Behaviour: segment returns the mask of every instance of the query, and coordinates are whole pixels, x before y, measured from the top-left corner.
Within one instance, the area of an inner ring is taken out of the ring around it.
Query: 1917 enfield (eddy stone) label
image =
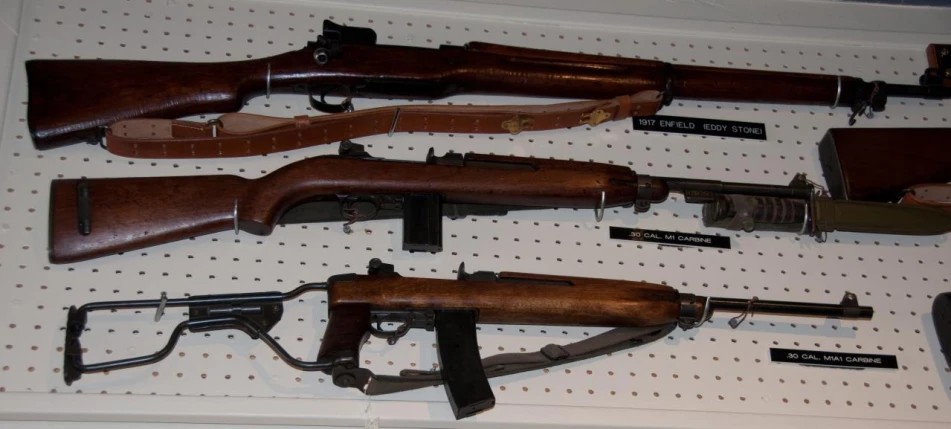
[[[721,236],[698,234],[664,231],[660,230],[637,229],[618,227],[611,226],[609,230],[609,235],[611,239],[616,239],[649,242],[667,245],[678,246],[688,246],[727,249],[731,248],[730,238],[725,236]]]
[[[647,117],[634,117],[633,121],[635,130],[690,134],[760,140],[766,140],[765,124],[757,123],[685,117],[655,115]]]

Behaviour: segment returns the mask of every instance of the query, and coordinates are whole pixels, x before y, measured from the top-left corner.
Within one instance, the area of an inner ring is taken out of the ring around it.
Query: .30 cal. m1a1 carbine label
[[[609,235],[611,239],[615,239],[647,242],[656,243],[664,245],[704,247],[724,249],[730,249],[731,245],[730,238],[725,236],[708,235],[643,229],[616,227],[612,226],[609,231]]]
[[[874,368],[887,369],[898,369],[897,356],[892,355],[846,353],[825,351],[770,348],[770,358],[772,362],[793,363],[814,366],[837,367],[856,369]]]
[[[765,124],[756,123],[685,117],[655,115],[646,117],[633,117],[634,130],[715,136],[759,140],[766,140],[766,133]]]

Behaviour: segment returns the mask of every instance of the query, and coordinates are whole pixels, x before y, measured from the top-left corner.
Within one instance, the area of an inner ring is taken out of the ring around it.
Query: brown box
[[[946,183],[951,181],[951,128],[839,128],[828,130],[819,145],[819,157],[826,183],[833,198],[866,201],[894,202],[901,198],[904,190],[913,185],[928,183]]]

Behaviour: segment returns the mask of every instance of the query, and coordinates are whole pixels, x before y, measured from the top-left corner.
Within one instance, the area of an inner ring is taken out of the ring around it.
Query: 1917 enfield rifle
[[[69,308],[65,339],[63,377],[68,385],[85,375],[157,363],[170,354],[185,331],[239,330],[267,344],[282,361],[301,371],[321,371],[331,376],[335,386],[359,389],[368,395],[388,394],[443,384],[457,420],[494,407],[495,401],[488,378],[546,368],[592,358],[664,338],[678,326],[685,330],[699,327],[719,312],[741,313],[728,321],[733,329],[754,313],[866,320],[873,318],[873,308],[859,305],[855,294],[846,292],[841,304],[830,304],[707,297],[679,292],[672,287],[641,282],[517,273],[467,272],[460,266],[457,281],[403,277],[396,273],[393,266],[376,259],[370,261],[368,275],[344,274],[331,277],[326,282],[305,284],[287,293],[271,292],[194,296],[178,299],[96,302]],[[97,311],[139,310],[156,308],[156,322],[170,308],[186,308],[187,320],[180,322],[173,330],[165,346],[153,354],[105,362],[85,363],[80,338],[87,329],[87,314]],[[536,352],[499,354],[480,360],[476,323],[612,327],[616,329],[567,345],[549,344]],[[305,361],[291,356],[269,332],[282,318],[284,302],[314,291],[326,291],[330,317],[315,361]],[[371,334],[393,345],[411,329],[436,330],[439,370],[426,371],[406,369],[399,376],[377,375],[360,365],[360,349]]]
[[[51,182],[50,233],[49,257],[52,263],[69,263],[221,231],[238,230],[267,236],[287,212],[297,210],[292,222],[308,221],[309,212],[325,218],[321,211],[302,210],[300,205],[316,200],[338,202],[341,217],[349,223],[373,218],[378,210],[403,213],[403,250],[436,252],[442,250],[441,216],[500,214],[515,208],[559,208],[592,209],[600,222],[606,208],[633,206],[636,212],[646,212],[653,203],[664,202],[672,191],[683,194],[687,203],[704,203],[703,224],[734,230],[779,230],[817,236],[837,230],[844,231],[920,235],[941,234],[951,230],[951,213],[930,206],[831,200],[821,195],[801,175],[785,186],[660,177],[638,174],[626,167],[600,163],[490,155],[449,153],[439,158],[431,149],[425,162],[392,161],[370,157],[358,144],[343,142],[338,156],[320,156],[298,161],[253,180],[231,175],[87,179],[58,179]],[[451,204],[451,213],[443,213],[444,204]]]
[[[918,85],[891,84],[879,81],[867,82],[856,77],[678,65],[657,61],[571,53],[474,42],[461,46],[442,46],[438,49],[377,44],[377,36],[373,29],[341,26],[325,20],[322,35],[301,49],[265,58],[233,62],[199,63],[114,60],[29,60],[26,65],[29,88],[27,123],[36,148],[46,149],[82,141],[98,143],[105,128],[120,120],[132,118],[175,118],[200,114],[238,111],[249,98],[276,93],[310,93],[312,107],[330,114],[353,109],[349,101],[335,106],[324,101],[325,96],[437,99],[457,94],[483,94],[590,99],[605,99],[650,90],[663,92],[665,104],[674,99],[689,99],[788,104],[850,106],[853,116],[884,110],[888,96],[941,99],[951,96],[937,67],[925,70]]]

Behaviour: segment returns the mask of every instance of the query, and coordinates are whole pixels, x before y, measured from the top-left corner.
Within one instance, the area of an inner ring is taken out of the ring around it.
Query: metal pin
[[[393,119],[390,127],[387,133],[387,137],[392,137],[393,134],[397,125],[400,114],[400,108],[396,107]]]
[[[235,235],[238,235],[239,231],[238,224],[238,200],[236,199],[234,200],[233,217],[233,222]]]
[[[753,304],[758,301],[758,297],[754,296],[749,300],[748,305],[744,311],[739,315],[730,319],[728,323],[731,328],[735,329],[745,320],[748,315],[752,318],[753,312]]]
[[[167,295],[164,290],[161,294],[159,306],[157,308],[154,317],[154,322],[159,322],[163,315],[164,315],[164,311],[167,303]]]
[[[269,62],[267,65],[266,86],[266,99],[269,99],[271,92],[271,65]]]
[[[836,97],[834,102],[831,108],[834,109],[838,106],[840,101],[842,89],[842,76],[840,75],[838,76],[837,77],[837,86]]]
[[[812,235],[809,227],[811,222],[811,212],[813,208],[813,198],[806,201],[805,206],[804,213],[804,217],[802,227],[798,235],[805,235],[808,231]]]
[[[205,124],[212,125],[212,137],[217,137],[217,127],[219,126],[223,126],[223,124],[221,120],[217,118],[206,121],[208,122]]]
[[[604,214],[605,207],[606,195],[602,190],[599,204],[596,206],[595,211],[596,222],[601,222],[603,218]]]

